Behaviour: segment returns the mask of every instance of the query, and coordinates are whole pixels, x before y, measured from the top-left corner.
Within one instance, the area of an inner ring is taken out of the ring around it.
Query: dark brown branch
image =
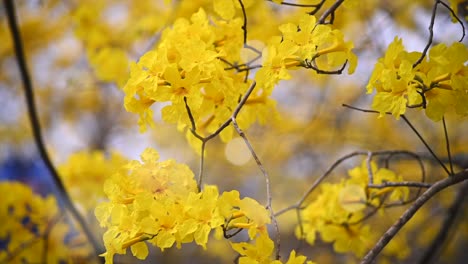
[[[243,23],[242,27],[243,33],[243,42],[244,46],[247,45],[247,17],[244,4],[243,4],[242,0],[238,0],[239,4],[240,4],[243,15]]]
[[[329,9],[325,11],[319,19],[317,23],[320,24],[325,24],[325,21],[329,15],[331,18],[328,24],[333,24],[334,20],[334,16],[335,12],[344,1],[345,0],[337,0]]]
[[[417,136],[425,146],[431,154],[437,161],[446,172],[449,176],[450,175],[452,174],[450,172],[445,165],[428,144],[417,130],[408,119],[405,115],[401,115],[402,118],[405,122],[412,130]],[[365,109],[360,108],[352,106],[346,104],[342,104],[343,107],[346,107],[355,110],[367,113],[379,113],[378,111]],[[391,115],[391,113],[387,112],[386,113],[387,115]]]
[[[186,108],[191,124],[192,128],[190,130],[193,136],[194,136],[202,142],[199,173],[198,178],[198,182],[197,186],[200,191],[202,182],[204,166],[204,155],[207,142],[214,138],[222,132],[225,128],[231,124],[233,116],[235,119],[242,108],[245,104],[250,95],[256,86],[256,82],[253,82],[241,99],[236,108],[233,112],[232,116],[228,119],[222,124],[220,126],[216,131],[209,135],[204,137],[197,133],[194,119],[189,106],[187,103],[185,104]]]
[[[408,155],[416,159],[420,165],[422,177],[422,182],[414,182],[414,184],[409,182],[395,183],[388,183],[391,184],[385,187],[391,187],[392,184],[400,185],[404,185],[404,183],[408,183],[410,185],[415,185],[419,184],[419,186],[411,186],[416,187],[426,188],[428,187],[426,183],[424,183],[425,179],[425,172],[423,164],[420,157],[415,153],[403,150],[387,150],[385,151],[377,151],[373,152],[365,151],[359,151],[353,152],[342,157],[335,161],[324,174],[314,181],[310,188],[306,192],[303,196],[299,202],[286,208],[280,210],[275,214],[278,216],[287,212],[291,210],[298,209],[303,209],[303,204],[307,198],[323,180],[327,177],[343,162],[350,158],[357,156],[368,156],[368,157],[385,155],[394,156],[399,154],[403,154]],[[369,187],[380,188],[380,185],[375,184],[370,184]]]
[[[380,189],[390,187],[412,187],[425,188],[429,188],[433,185],[429,183],[417,182],[413,182],[405,181],[403,182],[385,182],[381,184],[368,184],[367,187],[372,188]]]
[[[66,207],[77,221],[79,225],[83,230],[87,238],[92,245],[96,254],[96,258],[102,250],[101,246],[95,238],[92,232],[74,205],[64,185],[47,152],[43,139],[41,127],[35,104],[33,86],[29,73],[27,69],[26,60],[23,47],[23,44],[17,23],[16,18],[15,8],[13,0],[4,0],[4,4],[8,19],[9,26],[13,40],[14,47],[24,89],[28,113],[32,129],[34,141],[41,157],[50,173],[54,182],[58,189],[58,194],[65,204]],[[103,257],[98,259],[103,262]]]
[[[345,62],[340,69],[332,71],[323,70],[318,68],[315,62],[316,57],[311,62],[307,60],[305,61],[304,62],[302,66],[307,69],[312,69],[316,71],[316,73],[321,74],[335,75],[336,74],[342,74],[342,73],[345,68],[347,64],[348,60],[345,61]]]
[[[377,256],[384,248],[393,238],[398,232],[426,202],[436,194],[442,190],[448,187],[463,181],[468,180],[468,170],[465,170],[456,174],[451,177],[445,178],[435,183],[422,194],[403,214],[383,235],[371,250],[367,254],[361,262],[361,264],[368,264],[372,263]]]
[[[453,165],[451,154],[450,145],[447,128],[446,124],[445,117],[442,118],[443,124],[444,134],[446,146],[447,152],[450,168],[450,174],[454,174]]]
[[[462,42],[465,36],[466,32],[464,24],[462,21],[454,11],[451,7],[444,2],[443,1],[439,1],[439,3],[445,7],[445,8],[449,10],[449,11],[452,15],[457,21],[461,26],[462,28],[462,36],[459,42]],[[466,5],[466,2],[465,3]]]
[[[425,253],[419,262],[421,264],[425,264],[432,263],[435,259],[436,256],[447,239],[450,229],[453,229],[455,221],[460,210],[463,206],[468,193],[468,181],[461,186],[456,196],[455,200],[447,211],[447,213],[443,223],[442,224],[438,234],[427,249]]]
[[[408,119],[406,116],[402,115],[401,117],[417,136],[425,146],[431,154],[438,162],[441,166],[447,173],[448,175],[452,175],[451,174],[445,165],[435,153],[429,145],[424,139],[421,134],[417,130]]]
[[[313,7],[315,8],[322,5],[324,3],[320,4],[321,3],[317,4],[302,4],[292,3],[283,1],[279,4],[281,5],[297,7]],[[266,1],[273,2],[273,0],[272,0],[268,0]],[[326,1],[321,1],[324,2]]]
[[[438,0],[436,0],[433,7],[432,12],[430,24],[428,28],[429,32],[429,36],[428,41],[419,59],[413,64],[413,68],[420,64],[425,57],[429,48],[431,45],[433,41],[433,35],[434,37],[433,29],[435,21],[435,19],[437,11],[437,7],[440,1]]]
[[[187,113],[188,113],[189,119],[191,123],[191,129],[194,131],[196,131],[196,127],[194,118],[190,109],[189,105],[188,105],[186,96],[185,95],[183,99],[185,104],[185,105]]]

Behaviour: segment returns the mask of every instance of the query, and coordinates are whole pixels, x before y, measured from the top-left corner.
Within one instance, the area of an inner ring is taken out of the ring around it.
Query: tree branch
[[[468,169],[464,170],[450,177],[445,178],[435,183],[422,194],[403,214],[383,235],[371,250],[367,254],[361,262],[361,264],[370,264],[398,232],[413,216],[427,201],[440,191],[448,187],[463,181],[468,180]]]
[[[43,139],[38,115],[34,100],[34,93],[31,79],[27,69],[26,60],[23,48],[23,43],[16,19],[15,8],[13,0],[4,0],[4,4],[8,19],[9,27],[13,40],[14,47],[24,89],[28,113],[32,129],[34,141],[38,149],[39,153],[47,168],[51,174],[52,178],[58,189],[58,195],[64,202],[66,207],[77,221],[94,249],[97,257],[102,250],[100,245],[87,225],[85,220],[79,213],[77,209],[74,205],[62,181],[47,152]],[[100,262],[104,260],[99,257]]]
[[[467,198],[468,188],[468,181],[462,185],[457,194],[455,200],[451,206],[447,211],[447,214],[445,219],[441,226],[441,228],[435,239],[432,242],[419,262],[421,264],[426,264],[430,263],[435,260],[436,254],[440,253],[440,250],[447,238],[448,234],[454,223],[458,213],[464,204],[465,199]]]

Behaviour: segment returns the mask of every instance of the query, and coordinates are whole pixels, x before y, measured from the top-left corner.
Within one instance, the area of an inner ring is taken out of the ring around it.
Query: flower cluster
[[[110,175],[124,164],[127,160],[122,156],[115,152],[108,157],[101,151],[94,151],[92,152],[77,152],[70,156],[67,161],[58,167],[59,172],[63,180],[67,190],[70,194],[76,204],[85,211],[85,213],[95,209],[97,202],[105,196],[102,187],[105,181]]]
[[[280,264],[284,262],[277,260],[270,259],[274,249],[274,243],[269,237],[267,232],[261,232],[255,240],[255,243],[239,242],[241,243],[230,243],[233,249],[240,254],[239,258],[238,263],[243,264]],[[304,256],[296,255],[295,250],[292,250],[287,261],[283,263],[287,264],[315,264],[311,261],[307,261],[307,258]]]
[[[458,115],[464,116],[468,115],[468,67],[466,63],[468,59],[468,48],[464,44],[456,42],[449,46],[442,43],[434,46],[429,50],[428,56],[418,63],[418,59],[423,55],[419,52],[409,52],[405,51],[402,41],[396,37],[389,46],[384,57],[377,62],[367,87],[367,92],[371,94],[375,88],[377,93],[374,97],[372,107],[379,112],[381,116],[389,112],[397,118],[406,112],[406,108],[424,108],[427,116],[434,121],[438,121],[453,107]]]
[[[70,262],[74,260],[78,262],[83,261],[89,254],[89,248],[81,246],[73,246],[73,241],[81,238],[70,236],[69,225],[65,223],[59,213],[59,209],[54,196],[50,195],[44,198],[34,193],[29,186],[23,184],[18,182],[0,182],[0,191],[3,195],[0,205],[0,218],[3,222],[0,226],[0,245],[6,243],[6,247],[0,246],[0,263],[36,263],[42,257],[45,263],[59,263]]]
[[[165,9],[165,5],[144,1],[123,1],[119,3],[113,3],[115,7],[120,8],[117,12],[108,8],[113,1],[105,0],[84,0],[78,2],[76,8],[71,15],[75,26],[75,35],[82,40],[85,48],[87,57],[98,79],[107,82],[115,82],[120,86],[124,85],[128,78],[129,68],[129,54],[136,42],[154,34],[163,26],[168,15]],[[157,19],[153,14],[158,13]]]
[[[107,252],[103,254],[107,263],[112,263],[114,254],[124,254],[130,246],[133,255],[140,259],[145,259],[148,254],[147,241],[163,250],[171,247],[175,244],[179,247],[184,243],[189,243],[193,242],[205,248],[210,232],[214,229],[224,232],[229,232],[234,229],[246,229],[251,239],[255,238],[260,232],[266,232],[266,225],[270,223],[270,217],[268,211],[256,201],[248,197],[241,199],[238,191],[225,192],[220,195],[215,186],[206,186],[202,191],[198,191],[192,172],[186,165],[176,163],[175,160],[159,161],[159,155],[155,150],[148,148],[141,155],[142,162],[132,160],[105,182],[104,190],[110,201],[99,204],[94,212],[102,227],[108,227],[103,237]]]
[[[289,80],[291,76],[287,69],[300,67],[311,68],[319,72],[332,72],[338,67],[342,67],[349,63],[348,73],[353,73],[357,64],[357,56],[351,51],[353,47],[352,42],[345,42],[344,37],[342,32],[336,29],[332,29],[331,25],[318,24],[315,16],[304,14],[300,19],[298,24],[289,23],[281,25],[279,29],[283,35],[272,37],[262,55],[263,60],[262,67],[257,73],[255,78],[260,87],[270,93],[279,80]]]
[[[333,242],[333,247],[336,252],[353,252],[357,257],[362,257],[366,250],[368,250],[374,241],[374,239],[370,231],[370,226],[362,222],[366,214],[366,209],[371,208],[375,209],[380,208],[387,202],[400,202],[408,200],[409,190],[407,187],[389,187],[381,189],[376,189],[368,188],[369,178],[369,171],[367,166],[367,162],[364,161],[361,166],[356,167],[348,171],[350,178],[342,180],[338,183],[333,184],[327,183],[322,184],[319,195],[301,211],[302,225],[296,228],[296,235],[301,238],[306,240],[309,244],[314,244],[316,239],[316,233],[320,234],[322,239],[326,242]],[[376,163],[371,163],[371,167],[374,183],[379,184],[386,182],[395,182],[402,181],[402,177],[397,175],[391,170],[384,168],[377,168]]]
[[[214,132],[224,122],[229,118],[238,103],[238,99],[248,88],[251,82],[244,82],[244,76],[234,71],[227,71],[225,61],[239,61],[242,42],[241,19],[235,19],[228,21],[215,21],[211,23],[205,12],[201,9],[189,19],[181,18],[176,20],[172,27],[163,31],[158,47],[142,56],[138,62],[131,65],[131,76],[123,89],[126,94],[124,104],[127,110],[140,115],[140,129],[144,131],[147,125],[153,126],[153,114],[150,106],[156,102],[170,102],[162,110],[162,119],[169,123],[176,123],[180,129],[191,126],[191,121],[187,109],[188,105],[198,133],[203,135]],[[245,122],[240,121],[244,127],[255,121],[256,111],[250,111],[254,118],[245,118]],[[231,138],[232,130],[220,135],[225,141]],[[267,100],[257,100],[256,105],[268,105]]]
[[[342,33],[328,25],[317,24],[315,16],[303,15],[298,25],[289,23],[279,26],[283,36],[273,37],[262,53],[263,62],[253,81],[247,78],[243,73],[254,61],[243,61],[243,44],[242,19],[236,17],[226,21],[209,18],[201,8],[190,20],[183,18],[176,20],[172,27],[164,30],[157,48],[144,54],[138,62],[131,65],[131,76],[123,89],[125,93],[124,105],[128,111],[139,114],[140,131],[145,131],[148,126],[154,126],[152,106],[155,102],[169,102],[162,110],[162,119],[167,122],[178,124],[179,130],[188,127],[195,128],[200,135],[206,135],[214,132],[229,118],[239,102],[240,98],[255,80],[258,88],[253,92],[240,113],[237,121],[242,128],[247,128],[257,120],[265,121],[275,107],[275,101],[269,98],[277,82],[291,78],[287,69],[295,67],[312,68],[319,72],[329,73],[349,63],[349,74],[354,71],[357,61],[356,56],[351,51],[353,44],[345,41]],[[221,139],[226,141],[232,138],[232,128],[226,128],[221,134]],[[227,5],[234,8],[232,1],[221,1],[216,5]],[[221,14],[231,18],[232,14]]]

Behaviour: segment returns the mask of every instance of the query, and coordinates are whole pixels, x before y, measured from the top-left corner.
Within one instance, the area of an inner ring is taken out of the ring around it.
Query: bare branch
[[[465,199],[467,198],[468,190],[468,181],[464,182],[460,189],[459,189],[454,201],[450,207],[447,211],[446,216],[437,235],[430,245],[427,249],[425,253],[419,262],[421,264],[426,264],[431,263],[437,253],[440,252],[440,248],[444,245],[444,243],[447,239],[448,234],[451,228],[453,229],[454,225],[457,215],[464,204]]]
[[[325,20],[326,20],[329,15],[331,18],[329,22],[326,24],[333,24],[334,20],[334,16],[335,12],[338,8],[344,1],[345,0],[337,0],[329,9],[325,11],[319,19],[317,23],[320,24],[325,24]]]
[[[372,188],[380,189],[390,187],[414,187],[425,188],[429,188],[433,185],[429,183],[419,182],[415,182],[405,181],[403,182],[385,182],[381,184],[368,184],[367,187]]]
[[[276,234],[276,259],[280,259],[280,233],[278,223],[274,212],[272,208],[272,197],[271,190],[270,177],[259,158],[250,142],[243,131],[239,127],[236,120],[236,115],[235,117],[234,113],[231,119],[234,127],[237,132],[243,139],[257,165],[261,171],[263,175],[265,180],[267,200],[267,206],[266,206],[270,213],[270,217],[272,220],[275,228]]]
[[[401,115],[402,118],[405,122],[417,136],[421,141],[434,158],[437,160],[441,167],[445,170],[448,175],[451,175],[450,171],[449,171],[445,165],[441,160],[435,153],[426,141],[419,132],[412,124],[405,115]],[[364,109],[352,106],[346,104],[342,104],[342,106],[355,110],[368,113],[380,113],[377,111],[365,109]],[[392,114],[388,112],[385,114],[390,115]]]
[[[315,7],[315,8],[322,5],[322,4],[318,3],[320,4],[300,4],[294,3],[283,1],[279,4],[282,5],[288,6],[301,7]],[[266,1],[273,2],[273,0],[272,0],[268,0]],[[326,1],[321,1],[324,2]]]
[[[433,31],[434,24],[437,10],[437,7],[440,1],[438,0],[436,0],[433,6],[431,18],[431,20],[428,28],[429,32],[429,36],[428,41],[419,59],[413,64],[413,68],[420,64],[426,55],[428,50],[432,43],[434,34]]]
[[[242,1],[243,0],[238,0],[239,4],[240,4],[243,15],[243,24],[242,28],[243,32],[243,42],[245,46],[247,42],[247,17],[244,5]]]
[[[419,132],[412,124],[405,115],[402,115],[401,117],[417,136],[425,146],[431,154],[438,162],[448,175],[451,175],[450,171],[449,171],[445,165],[435,153],[432,149]]]
[[[191,124],[191,129],[194,131],[196,131],[196,128],[195,121],[190,108],[187,102],[187,99],[185,95],[183,98],[185,104],[186,110],[188,114]]]
[[[451,177],[445,178],[435,183],[422,194],[403,214],[383,235],[371,250],[367,254],[361,262],[361,264],[368,264],[372,263],[377,256],[398,232],[413,216],[427,201],[440,191],[448,187],[463,181],[468,180],[468,171],[467,169],[456,174]]]
[[[32,129],[34,141],[41,157],[50,173],[54,182],[58,189],[58,194],[65,204],[66,207],[77,221],[94,249],[96,257],[102,262],[105,260],[97,257],[103,251],[101,246],[94,236],[92,231],[87,225],[86,221],[80,214],[74,205],[61,179],[48,154],[43,140],[42,131],[38,116],[34,98],[34,94],[32,82],[29,73],[27,69],[26,60],[23,48],[23,44],[17,23],[14,4],[12,0],[4,0],[4,4],[7,14],[9,25],[13,40],[14,47],[24,89],[29,118]]]
[[[445,117],[442,117],[445,140],[447,152],[450,168],[450,174],[454,175],[453,164],[451,154],[449,138],[448,137],[448,133],[446,124]]]
[[[342,74],[342,73],[345,68],[347,64],[348,60],[347,59],[343,65],[342,65],[340,69],[332,71],[323,70],[317,67],[315,60],[317,58],[313,58],[311,62],[307,60],[305,61],[304,62],[303,67],[307,69],[311,69],[315,70],[318,74],[325,74],[329,75]]]
[[[455,18],[462,28],[462,36],[459,42],[462,42],[465,36],[466,32],[464,24],[462,21],[454,11],[451,7],[444,2],[443,1],[439,1],[439,3],[449,10],[449,11],[452,15]]]

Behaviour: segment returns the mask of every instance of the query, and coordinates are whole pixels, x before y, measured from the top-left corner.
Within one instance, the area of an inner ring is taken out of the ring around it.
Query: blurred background
[[[189,17],[201,7],[213,15],[213,2],[208,0],[156,1],[89,0],[81,1],[27,1],[19,0],[15,2],[29,69],[33,82],[37,107],[48,151],[82,212],[94,227],[96,234],[102,233],[93,214],[92,205],[104,197],[98,197],[90,204],[80,202],[85,193],[78,185],[85,182],[97,189],[115,168],[125,160],[139,159],[140,153],[147,147],[154,147],[161,155],[161,160],[172,158],[189,165],[196,174],[199,168],[199,157],[176,126],[162,122],[160,114],[161,104],[153,104],[156,127],[143,134],[139,133],[136,115],[124,111],[122,88],[129,76],[129,64],[157,45],[162,30],[168,27],[179,17]],[[317,177],[321,176],[334,161],[346,154],[360,150],[409,150],[425,156],[428,182],[443,178],[443,174],[416,136],[402,120],[354,111],[341,105],[346,104],[369,109],[373,98],[365,89],[374,64],[384,53],[389,43],[399,35],[408,51],[422,51],[426,44],[433,1],[375,1],[350,1],[335,13],[334,26],[344,32],[346,40],[353,40],[359,60],[356,72],[352,75],[319,75],[309,69],[294,70],[292,80],[282,82],[274,89],[273,98],[277,103],[277,121],[251,127],[246,133],[272,179],[273,207],[276,211],[296,203]],[[15,181],[27,184],[37,196],[45,197],[57,191],[37,151],[32,138],[22,87],[4,7],[0,5],[0,167],[0,182]],[[218,184],[220,192],[237,189],[241,194],[265,202],[264,181],[260,171],[240,138],[235,138],[226,144],[215,138],[207,144],[204,178],[205,184]],[[395,239],[400,247],[379,258],[379,263],[416,263],[435,236],[458,190],[453,187],[443,192],[424,207]],[[249,41],[265,44],[270,36],[279,34],[278,25],[293,20],[312,9],[280,5],[267,1],[257,1],[247,9]],[[232,263],[236,256],[230,248],[229,242],[211,239],[206,251],[195,245],[184,245],[181,250],[172,248],[163,252],[153,247],[146,263]],[[468,226],[464,223],[468,217],[466,201],[459,211],[453,227],[436,263],[467,263]],[[409,110],[407,117],[442,159],[447,158],[442,122],[431,122],[417,110]],[[466,168],[468,151],[468,125],[465,119],[449,114],[446,118],[452,151],[460,168]],[[320,240],[313,246],[303,242],[299,251],[317,263],[356,263],[360,260],[351,254],[336,254],[331,245]],[[454,22],[446,8],[439,7],[434,30],[434,44],[458,41],[462,34],[460,25]],[[278,217],[281,230],[282,251],[287,252],[301,244],[294,235],[296,217],[293,211]],[[368,220],[376,233],[382,233],[399,217],[406,207],[397,207]],[[414,176],[419,169],[414,160],[401,160],[394,168],[408,180],[418,180]],[[346,176],[348,170],[362,162],[361,157],[349,160],[338,167],[327,181],[334,182]],[[468,1],[449,1],[461,19],[467,15]],[[140,263],[129,255],[115,258],[116,263]],[[317,13],[318,17],[335,2],[327,0]],[[8,239],[0,238],[0,251],[8,248]],[[107,164],[105,169],[97,171],[90,164]],[[75,257],[76,262],[88,262],[88,258]],[[65,239],[76,236],[70,228]],[[290,1],[311,4],[320,1]],[[241,241],[245,234],[235,238]]]

